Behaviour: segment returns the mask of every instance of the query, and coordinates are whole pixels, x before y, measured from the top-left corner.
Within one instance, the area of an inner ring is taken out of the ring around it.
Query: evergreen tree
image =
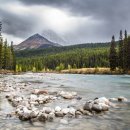
[[[127,67],[128,69],[127,62],[128,62],[127,59],[128,52],[128,48],[127,37],[128,39],[127,35],[127,31],[125,30],[124,44],[124,54],[123,58],[124,56],[123,60],[124,58],[123,64],[124,62],[124,70],[123,68],[124,72],[127,72]]]
[[[109,60],[110,64],[110,68],[112,71],[116,69],[117,65],[117,58],[116,47],[115,49],[116,46],[115,41],[115,37],[113,35],[112,38],[110,50]]]
[[[14,52],[13,43],[12,41],[11,44],[11,48],[12,60],[12,70],[14,70],[15,72],[16,68],[16,60]]]
[[[123,69],[123,54],[124,56],[123,51],[123,42],[122,29],[120,32],[119,44],[119,48],[118,61],[119,61],[118,64],[120,69]]]
[[[0,38],[0,69],[2,69],[2,60],[3,52],[2,54],[3,50],[3,41],[1,37]]]
[[[7,69],[8,68],[7,64],[8,54],[7,44],[7,40],[5,40],[4,45],[4,51],[3,64],[3,69]]]
[[[130,35],[128,38],[127,46],[128,45],[127,58],[127,69],[130,70]]]

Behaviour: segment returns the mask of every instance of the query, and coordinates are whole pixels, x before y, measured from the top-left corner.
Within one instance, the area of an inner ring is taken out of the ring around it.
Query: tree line
[[[38,56],[29,57],[19,58],[17,59],[17,63],[16,70],[19,71],[34,71],[51,70],[57,70],[59,71],[63,69],[80,68],[98,67],[109,67],[109,48],[107,47],[102,47],[98,48],[92,48],[94,49],[88,48],[77,49],[65,51],[58,53],[58,52],[54,54],[49,54]]]
[[[123,35],[122,31],[121,29],[119,39],[119,43],[118,48],[116,45],[115,38],[113,35],[112,38],[110,50],[109,60],[110,64],[110,69],[113,70],[111,71],[116,70],[117,66],[119,68],[121,72],[126,73],[130,70],[130,36],[127,35],[127,31],[125,29],[124,38]]]
[[[16,66],[16,60],[14,51],[13,47],[13,43],[12,41],[10,47],[8,43],[6,38],[5,42],[1,36],[0,38],[0,70],[4,69],[5,70],[14,70],[15,72]]]

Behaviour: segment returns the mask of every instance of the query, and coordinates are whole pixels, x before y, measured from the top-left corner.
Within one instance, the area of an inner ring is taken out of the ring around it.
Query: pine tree
[[[14,52],[13,43],[12,41],[11,44],[11,48],[12,60],[12,70],[16,71],[16,60]]]
[[[127,70],[130,70],[130,36],[128,37],[127,46],[128,44],[127,53]]]
[[[123,54],[124,56],[123,51],[123,42],[122,29],[120,32],[119,44],[119,48],[118,61],[119,61],[118,64],[120,69],[123,69]]]
[[[0,38],[0,69],[2,69],[2,60],[3,52],[2,54],[3,50],[3,41],[1,37]]]
[[[117,66],[117,54],[115,46],[116,47],[115,41],[115,37],[113,35],[112,37],[111,45],[110,49],[110,53],[109,57],[110,67],[111,71],[115,70]]]
[[[8,68],[7,64],[8,56],[8,51],[7,44],[7,40],[5,40],[4,45],[4,50],[3,63],[3,69],[7,69]]]
[[[127,40],[128,39],[127,35],[127,31],[125,30],[124,44],[124,54],[123,58],[124,56],[123,60],[124,59],[123,63],[124,65],[124,69],[123,67],[124,72],[127,72],[128,65],[127,64],[128,60],[127,62],[128,49],[128,45]]]

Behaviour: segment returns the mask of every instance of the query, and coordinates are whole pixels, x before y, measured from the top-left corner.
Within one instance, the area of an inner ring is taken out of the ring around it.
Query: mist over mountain
[[[64,45],[68,44],[68,41],[62,36],[60,36],[55,32],[51,30],[45,30],[42,32],[42,36],[46,37],[49,41],[56,43],[58,43],[62,45]]]

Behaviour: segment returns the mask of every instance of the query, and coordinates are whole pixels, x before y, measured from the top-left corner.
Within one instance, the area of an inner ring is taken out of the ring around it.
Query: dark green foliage
[[[118,62],[119,60],[118,64],[120,69],[123,69],[123,63],[124,65],[123,60],[124,53],[123,48],[123,42],[122,29],[120,32],[119,45],[119,49]]]
[[[16,69],[16,60],[13,47],[13,42],[11,42],[11,47],[12,59],[12,65],[11,69],[15,71]]]
[[[2,60],[3,52],[2,54],[3,42],[1,36],[0,38],[0,69],[2,69]]]
[[[3,69],[8,69],[8,52],[7,43],[7,39],[4,43],[4,47],[2,48],[4,48],[4,52],[3,63]]]
[[[16,51],[15,53],[16,57],[23,57],[21,58],[25,57],[40,56],[51,54],[61,53],[64,52],[71,51],[73,50],[87,48],[85,49],[91,48],[89,49],[99,48],[106,47],[104,48],[110,47],[110,43],[88,43],[86,44],[73,45],[69,46],[55,47],[46,48],[42,49],[34,49],[28,50]]]
[[[3,41],[3,39],[1,36],[0,41],[0,69],[13,70],[15,70],[15,68],[16,61],[14,62],[15,57],[14,59],[15,55],[13,51],[13,46],[9,47],[11,46],[8,46],[7,41],[6,39],[4,43]]]
[[[17,71],[31,71],[35,69],[35,70],[40,71],[44,69],[45,70],[49,69],[50,70],[57,70],[59,71],[63,69],[68,69],[68,65],[70,69],[71,68],[75,68],[92,67],[109,67],[108,55],[109,49],[104,47],[100,48],[96,48],[90,49],[92,48],[86,48],[76,49],[65,51],[58,53],[58,52],[54,54],[48,54],[40,56],[31,57],[27,58],[18,58],[17,61]]]
[[[130,70],[130,35],[128,38],[128,48],[127,61],[127,68],[128,66],[127,70]]]
[[[109,60],[110,62],[110,68],[112,71],[116,69],[117,65],[117,54],[116,50],[115,37],[113,35],[112,38],[110,50]]]
[[[124,62],[123,60],[124,66],[124,70],[123,68],[124,72],[127,72],[128,64],[127,65],[128,60],[127,62],[128,49],[128,42],[127,44],[128,40],[127,42],[128,35],[127,37],[127,31],[125,30],[124,44]]]

